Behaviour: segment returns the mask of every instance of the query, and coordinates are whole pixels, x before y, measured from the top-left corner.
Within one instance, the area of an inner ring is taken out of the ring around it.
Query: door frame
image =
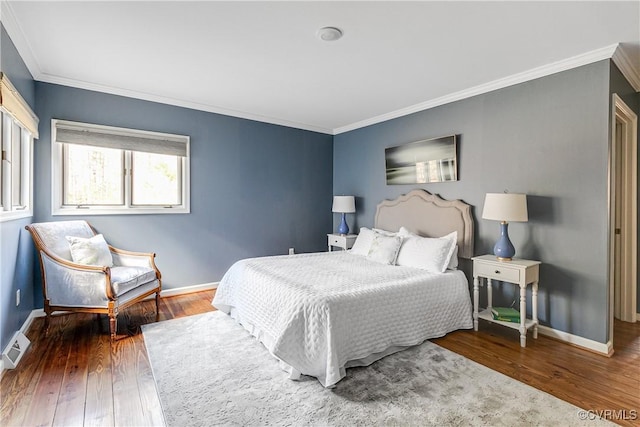
[[[624,190],[626,194],[623,203],[621,228],[626,231],[621,234],[621,246],[627,249],[622,251],[622,277],[626,277],[620,290],[624,293],[624,310],[633,310],[629,317],[635,322],[637,318],[637,128],[637,116],[616,93],[612,96],[611,121],[611,137],[609,147],[608,176],[609,207],[608,218],[609,223],[608,240],[608,250],[609,260],[608,265],[609,287],[609,342],[613,350],[614,303],[615,243],[615,219],[616,193],[615,188],[616,158],[624,154],[622,161],[622,175],[625,180]],[[616,133],[616,122],[622,123],[622,141],[621,153],[617,152]]]

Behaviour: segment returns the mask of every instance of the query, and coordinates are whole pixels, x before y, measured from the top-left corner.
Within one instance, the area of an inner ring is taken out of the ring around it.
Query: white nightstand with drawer
[[[473,264],[474,310],[473,312],[474,330],[478,331],[478,318],[497,323],[520,331],[520,339],[522,348],[526,346],[526,334],[528,329],[533,328],[533,339],[537,338],[538,323],[537,312],[537,298],[539,278],[539,266],[542,262],[515,258],[510,261],[499,261],[495,255],[484,255],[472,258]],[[492,280],[502,281],[517,284],[520,288],[520,324],[494,320],[491,313],[492,303]],[[480,280],[483,276],[487,281],[487,309],[479,313],[479,290]],[[526,288],[528,284],[532,284],[532,319],[526,319]]]
[[[345,250],[350,249],[353,245],[358,235],[354,234],[343,235],[339,234],[327,234],[328,240],[328,249],[330,253],[332,251],[332,247],[339,247]]]

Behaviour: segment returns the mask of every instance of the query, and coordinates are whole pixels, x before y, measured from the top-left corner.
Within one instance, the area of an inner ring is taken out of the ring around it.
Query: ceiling
[[[291,1],[287,2],[205,1],[107,1],[3,1],[1,20],[36,80],[101,91],[321,132],[335,134],[580,65],[611,57],[618,42],[624,47],[623,59],[637,71],[640,67],[640,1],[615,2],[435,2]],[[339,41],[323,42],[315,34],[323,26],[338,26],[345,34]]]

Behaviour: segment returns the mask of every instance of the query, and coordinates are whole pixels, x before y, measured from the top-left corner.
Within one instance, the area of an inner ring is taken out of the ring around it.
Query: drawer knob
[[[500,274],[500,270],[495,270],[495,274]]]

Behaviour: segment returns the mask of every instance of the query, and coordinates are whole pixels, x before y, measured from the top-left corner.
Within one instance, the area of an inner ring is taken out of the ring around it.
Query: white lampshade
[[[482,217],[484,219],[511,222],[528,222],[528,216],[526,194],[510,193],[487,193],[485,199]]]
[[[355,200],[354,196],[334,196],[332,208],[332,212],[339,213],[356,213],[355,206]]]

